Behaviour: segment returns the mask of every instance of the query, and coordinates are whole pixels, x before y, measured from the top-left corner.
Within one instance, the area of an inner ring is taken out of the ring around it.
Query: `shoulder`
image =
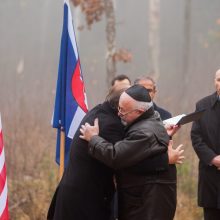
[[[160,128],[164,129],[164,127],[160,118],[159,114],[156,111],[151,117],[144,119],[141,120],[136,123],[132,126],[131,125],[132,129],[133,130],[137,130],[139,132],[152,132],[154,133],[155,131],[155,127],[156,129]]]
[[[158,106],[154,103],[154,110],[158,111],[162,120],[165,120],[172,117],[171,113],[168,111]]]
[[[108,141],[112,143],[114,143],[120,140],[124,137],[124,127],[121,122],[121,121],[117,115],[117,113],[115,112],[110,108],[104,104],[99,104],[101,105],[98,105],[88,112],[84,119],[83,120],[82,124],[84,124],[87,122],[93,125],[94,123],[95,118],[98,118],[99,122],[99,128],[100,132],[99,135]]]
[[[157,140],[157,142],[166,143],[169,141],[169,138],[165,129],[163,125],[161,120],[159,120],[154,116],[146,119],[144,119],[142,120],[132,126],[129,130],[129,134],[132,134],[139,137],[143,137],[144,139],[151,138],[153,139],[151,140]]]
[[[213,103],[216,99],[216,93],[214,93],[201,99],[196,103],[196,106],[201,108],[210,106],[212,105],[212,101]]]

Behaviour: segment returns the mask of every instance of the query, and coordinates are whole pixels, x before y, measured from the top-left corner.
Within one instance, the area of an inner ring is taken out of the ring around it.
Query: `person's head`
[[[215,77],[215,82],[214,80],[215,84],[215,87],[218,95],[220,96],[220,70],[219,68],[216,72]]]
[[[109,89],[109,91],[106,97],[106,101],[109,102],[110,106],[115,110],[116,110],[117,112],[118,108],[119,99],[121,95],[124,91],[130,87],[130,85],[124,84],[121,84],[113,86]]]
[[[131,85],[131,81],[128,76],[127,76],[123,74],[122,74],[120,75],[119,75],[113,78],[112,82],[111,83],[112,86],[116,86],[120,84],[125,84],[130,86]]]
[[[153,100],[157,91],[156,88],[156,84],[154,80],[152,80],[154,79],[148,76],[143,76],[138,78],[134,81],[135,86],[136,85],[141,85],[145,87],[148,91],[150,95],[152,100]]]
[[[129,88],[122,93],[119,100],[118,113],[122,120],[128,124],[132,123],[135,120],[139,117],[145,112],[149,110],[153,105],[149,93],[145,87],[138,85],[134,85]]]

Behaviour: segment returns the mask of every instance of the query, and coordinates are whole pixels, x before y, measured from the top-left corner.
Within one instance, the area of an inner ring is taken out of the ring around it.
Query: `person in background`
[[[156,82],[151,77],[147,76],[143,76],[138,78],[134,81],[134,84],[138,84],[143,86],[148,90],[152,100],[154,100],[154,98],[157,92],[156,86]],[[154,103],[154,110],[159,112],[160,116],[162,120],[165,120],[172,117],[171,113],[164,109],[156,105],[154,101],[153,105]]]
[[[119,75],[118,75],[112,79],[111,86],[115,86],[123,84],[131,86],[129,85],[131,85],[131,81],[128,76],[127,76],[123,74]]]
[[[220,220],[220,69],[216,71],[214,82],[216,91],[212,94],[203,98],[196,103],[196,111],[205,109],[206,110],[201,118],[197,121],[193,122],[191,133],[191,138],[193,147],[199,159],[199,168],[198,191],[198,205],[203,208],[205,220]]]
[[[151,99],[147,89],[139,85],[134,85],[126,90],[120,97],[119,102],[118,114],[127,126],[126,130],[125,138],[114,145],[99,136],[99,127],[96,119],[94,127],[87,123],[81,126],[81,138],[85,140],[89,141],[88,150],[90,155],[104,163],[110,167],[117,170],[116,176],[118,189],[119,201],[119,220],[171,220],[174,218],[176,206],[176,177],[176,173],[170,172],[170,169],[166,170],[162,170],[158,169],[157,172],[147,174],[141,171],[141,167],[145,165],[142,160],[147,158],[151,158],[167,151],[171,147],[172,149],[172,144],[160,118],[159,113],[154,111]],[[176,147],[179,152],[177,163],[182,163],[183,158],[181,149],[182,145]],[[130,160],[135,157],[140,163],[136,164]],[[138,167],[139,173],[133,170]]]

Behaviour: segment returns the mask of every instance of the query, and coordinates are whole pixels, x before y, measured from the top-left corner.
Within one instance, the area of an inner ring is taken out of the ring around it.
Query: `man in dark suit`
[[[206,109],[206,110],[200,120],[194,122],[192,126],[191,133],[192,144],[197,155],[199,159],[199,171],[198,194],[198,206],[203,207],[204,213],[204,220],[220,220],[220,68],[216,73],[215,78],[215,82],[216,92],[202,99],[196,103],[196,111]]]
[[[138,78],[134,81],[134,84],[138,84],[144,86],[148,91],[150,95],[152,100],[153,100],[155,96],[157,91],[156,86],[156,82],[151,77],[147,76],[143,76]],[[172,178],[172,184],[170,183],[168,183],[172,186],[173,190],[174,191],[170,192],[170,196],[171,196],[176,199],[174,201],[173,199],[173,204],[174,210],[176,210],[177,198],[177,180],[176,173],[177,173],[175,164],[170,164],[168,170],[171,175],[170,175]],[[155,102],[153,102],[154,110],[158,112],[159,113],[162,120],[165,120],[172,117],[171,113],[164,109],[156,105]]]
[[[137,78],[134,82],[134,84],[138,84],[143,86],[148,90],[152,100],[154,100],[154,98],[156,94],[157,90],[156,87],[156,83],[153,78],[152,78],[148,76],[144,76]],[[154,110],[159,112],[160,116],[162,120],[165,120],[172,117],[171,113],[164,109],[156,105],[154,101],[153,105],[154,103]]]
[[[113,174],[114,170],[104,165],[104,164],[93,158],[88,154],[88,143],[85,141],[79,138],[79,128],[72,142],[69,162],[62,179],[57,188],[52,200],[48,213],[47,219],[52,220],[109,220],[112,214],[111,206],[112,198],[114,194]],[[115,88],[112,89],[107,97],[106,101],[102,104],[98,105],[90,111],[83,119],[81,124],[92,123],[97,116],[100,120],[100,135],[113,144],[124,138],[124,127],[121,123],[121,121],[117,114],[118,101],[121,93],[127,86],[121,89]],[[152,159],[152,162],[146,163],[146,169],[143,169],[143,172],[157,172],[157,170],[167,169],[168,163],[168,157],[167,152]],[[128,158],[125,162],[124,166],[128,166],[136,161],[137,159],[134,154]],[[174,152],[174,164],[175,162],[175,154],[177,155],[176,160],[178,160],[178,152]],[[153,163],[156,166],[148,166]]]

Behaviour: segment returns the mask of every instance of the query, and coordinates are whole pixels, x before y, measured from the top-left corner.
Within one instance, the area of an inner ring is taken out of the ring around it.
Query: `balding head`
[[[220,77],[220,69],[219,69],[216,71],[215,78]]]
[[[139,117],[145,112],[149,110],[151,108],[153,108],[153,103],[151,100],[149,95],[148,94],[149,98],[148,100],[145,96],[142,96],[142,89],[136,88],[138,86],[132,86],[124,92],[122,94],[120,97],[119,102],[119,111],[118,113],[122,120],[128,124],[132,123],[135,120]],[[144,88],[143,86],[144,90],[148,91]],[[138,101],[140,100],[145,100],[143,101]]]
[[[156,88],[156,83],[153,78],[152,78],[149,76],[140,76],[142,77],[138,77],[134,82],[134,84],[138,85],[142,85],[143,86],[148,90],[152,100],[153,100],[157,91]]]

